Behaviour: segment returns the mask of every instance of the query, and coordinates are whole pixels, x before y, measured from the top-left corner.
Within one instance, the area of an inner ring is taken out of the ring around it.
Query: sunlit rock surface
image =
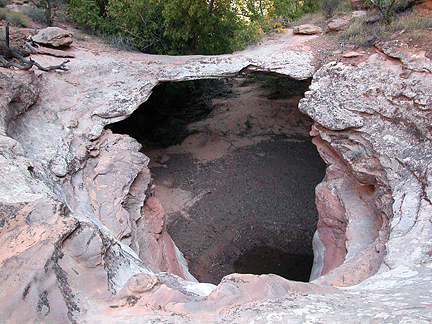
[[[328,63],[316,72],[317,52],[310,43],[317,36],[294,36],[289,32],[280,38],[232,55],[184,57],[171,57],[119,52],[100,45],[89,46],[78,41],[71,50],[76,57],[69,63],[70,71],[43,73],[0,71],[5,84],[18,84],[20,92],[8,89],[1,102],[1,124],[4,131],[0,139],[1,186],[0,225],[1,256],[0,271],[0,322],[19,323],[37,322],[52,323],[118,323],[134,321],[197,322],[219,323],[362,322],[366,319],[381,323],[411,321],[419,323],[432,321],[430,302],[431,278],[431,142],[431,71],[414,69],[382,54],[373,55],[357,65],[340,62]],[[315,243],[316,262],[311,283],[292,282],[273,275],[229,275],[217,286],[195,282],[188,273],[185,261],[166,232],[163,208],[154,197],[147,157],[139,152],[139,144],[128,136],[112,134],[105,126],[129,116],[150,94],[153,87],[160,81],[232,76],[241,71],[263,71],[304,79],[314,76],[311,88],[299,107],[316,121],[312,130],[318,150],[328,165],[327,176],[317,188],[317,204],[320,216]],[[44,66],[56,62],[54,57],[33,56]]]

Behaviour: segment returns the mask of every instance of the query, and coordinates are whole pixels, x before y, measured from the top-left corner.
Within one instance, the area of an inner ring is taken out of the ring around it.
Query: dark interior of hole
[[[164,168],[150,169],[156,184],[167,182],[188,192],[198,193],[211,187],[212,191],[204,196],[188,210],[191,218],[185,218],[180,211],[171,215],[167,230],[188,261],[190,271],[198,280],[217,284],[223,276],[233,272],[261,274],[274,273],[291,280],[308,281],[313,260],[312,239],[318,217],[315,206],[314,187],[324,178],[325,166],[310,140],[288,141],[282,135],[274,135],[272,139],[251,147],[237,149],[227,158],[203,164],[197,163],[192,156],[172,156]],[[127,134],[141,142],[145,148],[160,148],[180,143],[192,132],[185,127],[190,123],[208,116],[212,113],[211,99],[217,97],[229,97],[233,95],[232,82],[228,79],[162,83],[156,87],[149,99],[128,119],[110,126],[113,132]],[[308,88],[310,80],[298,81],[287,78],[249,75],[242,80],[244,84],[259,82],[264,89],[270,106],[272,101],[303,95]]]
[[[310,274],[313,262],[313,256],[309,254],[297,254],[287,253],[279,249],[277,249],[267,246],[258,246],[243,253],[238,259],[234,261],[234,269],[236,273],[249,274],[276,274],[290,280],[301,281],[305,282],[309,281]]]
[[[151,95],[148,100],[144,103],[133,113],[131,117],[119,123],[114,124],[110,126],[114,133],[128,134],[138,140],[144,147],[159,148],[167,147],[173,145],[180,144],[186,137],[195,132],[187,129],[188,124],[206,117],[212,110],[211,99],[217,97],[230,95],[230,88],[226,86],[226,81],[209,79],[211,80],[202,80],[175,82],[165,82],[161,83],[154,88]]]
[[[196,132],[187,128],[188,124],[204,118],[210,114],[213,109],[211,101],[213,98],[234,96],[233,89],[230,79],[210,79],[201,80],[174,82],[162,82],[154,88],[151,95],[128,119],[108,126],[114,133],[127,134],[136,139],[146,148],[162,148],[181,143],[186,137]],[[310,85],[311,80],[296,80],[286,77],[247,74],[244,78],[244,85],[260,81],[261,86],[269,89],[267,96],[268,100],[287,98],[293,96],[303,95]]]

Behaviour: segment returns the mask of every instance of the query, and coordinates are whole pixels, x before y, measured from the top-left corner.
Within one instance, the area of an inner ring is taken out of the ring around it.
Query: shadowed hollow
[[[233,272],[262,274],[273,273],[293,280],[308,281],[313,260],[312,239],[318,218],[315,206],[315,187],[325,175],[325,164],[319,156],[308,135],[312,121],[297,110],[297,103],[309,85],[309,81],[297,81],[285,78],[253,77],[212,82],[200,99],[176,99],[172,105],[159,87],[154,92],[159,98],[151,97],[147,109],[145,104],[130,118],[113,126],[113,132],[127,133],[144,144],[143,152],[151,158],[150,167],[156,189],[156,196],[162,203],[168,213],[168,231],[188,262],[191,274],[203,282],[219,283],[222,277]],[[182,136],[186,138],[181,144],[164,147],[171,131],[177,134],[174,139]],[[140,128],[139,122],[147,128],[151,125],[160,136],[147,136],[140,132],[131,132]],[[178,96],[178,88],[164,85],[164,89],[168,88]],[[197,89],[195,85],[186,85],[187,89]],[[163,144],[156,144],[158,138],[163,139]],[[146,125],[145,120],[153,121]]]

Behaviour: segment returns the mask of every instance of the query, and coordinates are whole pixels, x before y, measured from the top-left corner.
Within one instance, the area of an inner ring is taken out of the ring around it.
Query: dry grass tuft
[[[365,17],[355,19],[347,29],[331,36],[331,37],[340,42],[358,46],[372,46],[378,39],[392,38],[394,35],[401,34],[412,39],[422,40],[430,36],[430,28],[432,28],[432,18],[424,17],[418,15],[412,12],[406,12],[396,16],[391,23],[387,24],[380,22],[373,24],[368,24],[364,23]]]

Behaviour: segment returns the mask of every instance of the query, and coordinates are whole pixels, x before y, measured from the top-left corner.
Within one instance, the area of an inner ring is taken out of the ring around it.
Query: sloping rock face
[[[416,322],[432,319],[430,308],[431,272],[431,152],[431,73],[427,70],[414,70],[399,62],[376,53],[357,66],[343,62],[327,64],[315,73],[314,56],[305,37],[289,34],[277,41],[232,55],[199,57],[169,57],[117,52],[103,47],[87,49],[83,43],[73,50],[76,58],[70,63],[71,71],[38,75],[0,71],[1,78],[22,85],[20,95],[1,96],[1,120],[5,132],[0,138],[0,191],[0,238],[2,249],[0,261],[0,321],[6,323],[55,323],[151,321],[224,323],[229,322],[286,323],[297,317],[300,322],[356,322],[360,319],[372,319],[377,322],[410,320]],[[273,275],[229,275],[217,286],[197,282],[189,275],[185,261],[167,233],[164,209],[154,196],[147,156],[139,152],[141,146],[128,136],[113,134],[105,125],[128,117],[150,94],[153,87],[161,80],[181,80],[230,76],[242,71],[256,70],[287,75],[298,79],[315,78],[299,108],[316,120],[312,132],[319,152],[328,165],[326,178],[317,188],[317,201],[320,217],[315,241],[315,265],[311,284],[292,282]],[[43,65],[50,65],[54,59],[41,56],[34,58]],[[11,109],[17,97],[20,103],[18,111]]]

